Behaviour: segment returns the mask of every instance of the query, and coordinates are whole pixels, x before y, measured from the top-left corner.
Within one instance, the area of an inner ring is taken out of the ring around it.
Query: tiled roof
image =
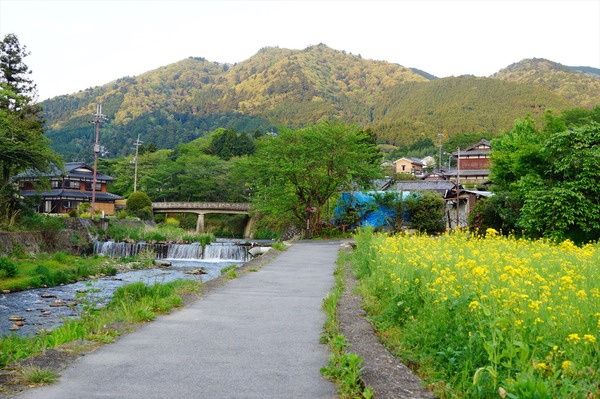
[[[43,198],[65,199],[68,198],[80,199],[84,200],[91,201],[92,197],[92,192],[90,191],[68,190],[64,189],[56,189],[40,192],[29,190],[21,191],[21,195],[28,197],[39,195]],[[106,192],[98,192],[98,190],[95,194],[95,200],[104,200],[111,201],[123,199],[122,197],[115,194],[110,193]]]

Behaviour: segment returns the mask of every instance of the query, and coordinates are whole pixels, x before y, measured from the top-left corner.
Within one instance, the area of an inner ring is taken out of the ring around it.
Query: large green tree
[[[275,136],[267,136],[258,143],[256,153],[250,158],[246,169],[251,173],[252,189],[251,200],[255,211],[263,215],[273,222],[282,225],[293,225],[304,228],[308,214],[311,228],[320,225],[320,217],[324,206],[333,195],[341,191],[361,188],[369,185],[372,179],[378,176],[381,172],[378,152],[372,136],[357,126],[350,126],[335,122],[326,121],[316,125],[297,130],[283,129]]]
[[[546,117],[547,125],[539,131],[530,118],[515,122],[515,128],[492,142],[494,150],[492,156],[492,179],[497,185],[497,190],[514,198],[522,204],[516,225],[528,236],[553,238],[558,240],[571,239],[579,243],[600,239],[600,186],[596,183],[600,172],[600,123],[587,119],[581,124],[581,119],[576,123],[550,115]]]
[[[41,116],[41,108],[35,103],[36,91],[36,86],[30,78],[30,72],[23,60],[29,54],[26,50],[25,46],[21,46],[15,34],[8,34],[0,43],[0,210],[6,219],[18,209],[14,188],[10,183],[11,177],[27,169],[32,169],[42,172],[56,166],[61,166],[61,161],[57,154],[49,148],[49,140],[43,135],[43,120]]]

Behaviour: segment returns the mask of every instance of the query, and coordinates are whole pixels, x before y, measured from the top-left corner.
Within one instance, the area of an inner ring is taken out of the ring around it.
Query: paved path
[[[158,318],[136,332],[126,335],[114,344],[107,345],[79,360],[64,371],[58,383],[26,392],[17,398],[78,398],[199,398],[222,399],[230,398],[291,399],[305,398],[318,399],[335,397],[335,385],[321,377],[319,369],[327,363],[328,353],[326,346],[318,343],[326,316],[321,309],[322,300],[334,285],[333,272],[340,242],[299,241],[256,273],[248,273],[209,293],[200,300],[172,314]]]

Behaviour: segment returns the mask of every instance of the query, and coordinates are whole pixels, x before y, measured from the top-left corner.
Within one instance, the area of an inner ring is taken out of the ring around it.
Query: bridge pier
[[[197,233],[204,233],[205,231],[205,226],[204,213],[197,213],[196,232]]]

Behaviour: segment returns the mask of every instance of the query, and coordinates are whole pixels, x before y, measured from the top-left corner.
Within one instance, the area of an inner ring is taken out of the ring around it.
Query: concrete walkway
[[[17,398],[145,398],[209,398],[213,399],[240,398],[272,399],[277,398],[333,398],[336,394],[335,385],[321,377],[319,369],[327,364],[328,352],[326,346],[318,343],[326,316],[321,309],[322,301],[334,284],[333,272],[340,242],[300,241],[255,273],[248,273],[207,294],[200,301],[172,314],[158,318],[137,331],[82,358],[64,371],[58,383],[50,386],[36,388],[22,394]]]

